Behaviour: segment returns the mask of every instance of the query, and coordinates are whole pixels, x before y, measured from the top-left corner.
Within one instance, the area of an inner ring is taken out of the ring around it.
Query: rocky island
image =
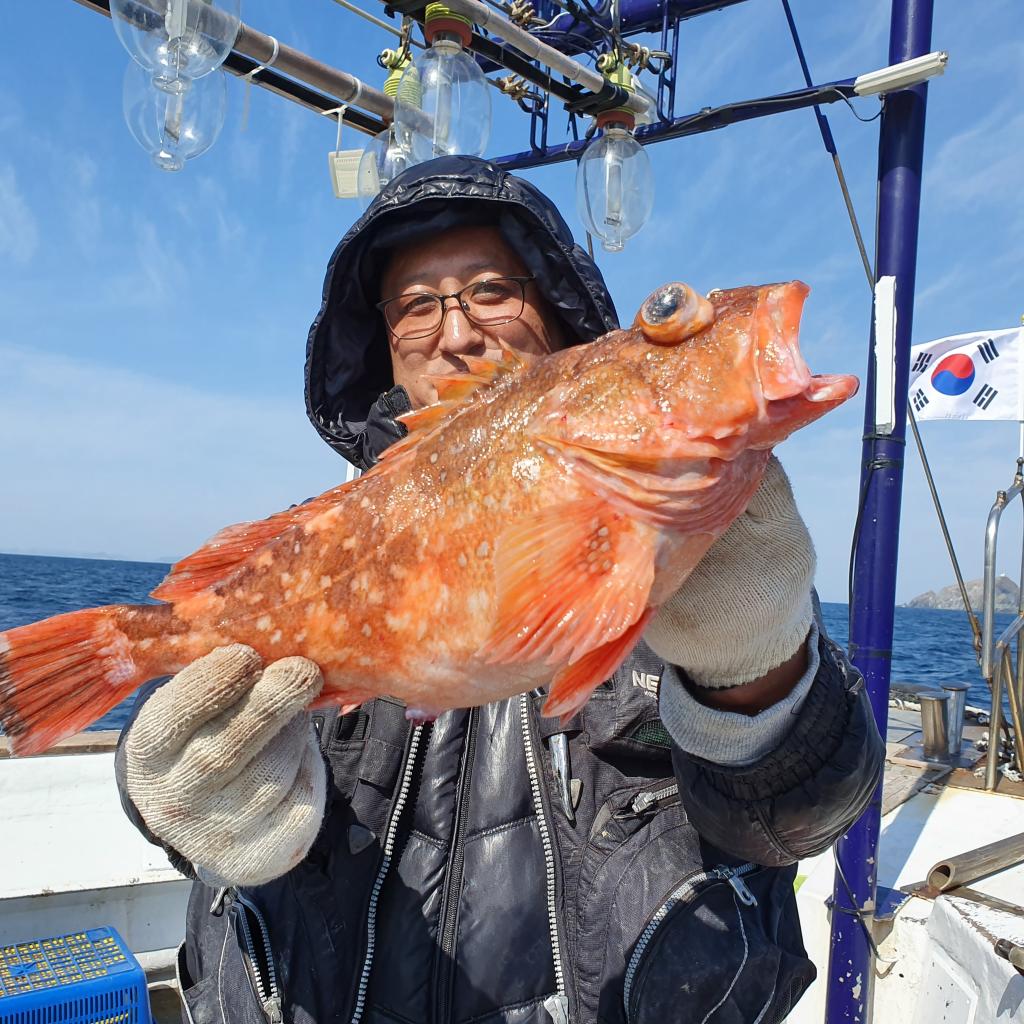
[[[905,607],[950,610],[962,610],[963,604],[958,586],[954,584],[937,591],[930,591],[915,597],[906,603]],[[995,582],[995,611],[1015,614],[1019,606],[1020,593],[1017,584],[1006,575],[999,575]],[[983,579],[978,579],[965,583],[973,609],[977,612],[982,612]]]

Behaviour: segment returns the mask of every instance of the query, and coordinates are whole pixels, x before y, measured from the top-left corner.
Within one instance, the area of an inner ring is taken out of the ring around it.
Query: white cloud
[[[19,189],[14,169],[10,164],[2,164],[0,168],[0,261],[6,259],[18,265],[27,265],[35,254],[39,241],[39,232],[36,219],[25,198]]]
[[[0,344],[0,463],[4,468],[4,501],[0,505],[0,549],[38,553],[101,554],[144,560],[160,560],[182,556],[227,523],[259,518],[318,493],[342,480],[345,464],[321,442],[307,422],[301,402],[266,401],[169,384],[151,376]]]

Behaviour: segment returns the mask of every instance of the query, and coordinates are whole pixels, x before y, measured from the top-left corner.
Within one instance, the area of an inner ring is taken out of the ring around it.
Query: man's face
[[[415,409],[437,401],[436,389],[427,376],[467,372],[462,355],[501,359],[501,342],[526,355],[547,354],[564,346],[560,324],[542,297],[534,282],[527,283],[522,314],[510,323],[484,327],[471,322],[454,299],[445,300],[446,313],[440,327],[429,336],[399,339],[387,328],[395,384],[404,386]],[[528,276],[525,266],[504,240],[496,227],[455,228],[438,237],[406,246],[394,254],[381,279],[381,294],[384,299],[419,292],[449,295],[473,284],[497,278]]]

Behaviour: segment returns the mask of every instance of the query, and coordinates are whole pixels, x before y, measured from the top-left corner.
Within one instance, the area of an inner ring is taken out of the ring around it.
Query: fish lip
[[[859,391],[860,381],[855,376],[847,374],[814,374],[805,392],[808,401],[819,403],[828,402],[842,402],[855,395]]]

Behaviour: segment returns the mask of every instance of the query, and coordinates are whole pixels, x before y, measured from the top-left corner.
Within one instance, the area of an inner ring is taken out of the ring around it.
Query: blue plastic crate
[[[82,932],[14,944],[0,947],[0,1024],[152,1024],[144,972],[114,928],[103,927]]]

